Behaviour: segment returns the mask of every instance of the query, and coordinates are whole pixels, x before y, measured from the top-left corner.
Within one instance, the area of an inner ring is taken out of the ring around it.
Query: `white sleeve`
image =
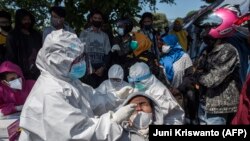
[[[178,103],[174,97],[172,95],[170,91],[166,88],[161,88],[159,87],[150,92],[152,97],[157,101],[161,108],[164,115],[164,124],[169,125],[182,125],[184,122],[184,118],[185,114],[183,109],[182,108]]]
[[[107,86],[106,85],[107,81],[106,80],[104,81],[96,88],[94,89],[99,92],[101,93],[99,94],[107,94]]]
[[[71,139],[77,140],[96,141],[100,141],[104,140],[111,141],[117,140],[121,136],[122,132],[122,127],[116,123],[112,121],[112,112],[107,113],[98,118],[89,117],[89,114],[84,109],[80,109],[68,103],[66,100],[59,96],[54,96],[48,95],[50,96],[46,96],[44,103],[45,107],[44,108],[44,114],[43,123],[45,132],[47,139],[52,140],[73,140]]]
[[[91,107],[94,113],[94,115],[99,116],[109,111],[114,111],[121,103],[119,98],[115,97],[113,93],[100,94],[97,90],[93,96],[91,104]]]

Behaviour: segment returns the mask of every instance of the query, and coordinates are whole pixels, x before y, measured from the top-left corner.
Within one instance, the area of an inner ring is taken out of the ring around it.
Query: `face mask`
[[[132,126],[138,129],[145,129],[149,127],[149,126],[152,122],[152,113],[146,113],[141,111],[139,112],[138,113],[131,116],[130,119],[132,123]]]
[[[123,36],[124,36],[124,29],[122,28],[118,28],[117,31],[118,35]]]
[[[51,18],[51,25],[56,28],[58,28],[61,24],[60,19],[58,18]]]
[[[22,79],[20,78],[18,78],[14,80],[8,82],[10,86],[10,88],[20,90],[22,90]]]
[[[213,48],[213,47],[215,44],[217,40],[209,36],[205,36],[201,39],[203,39],[203,42],[208,46],[206,47],[212,48]]]
[[[84,76],[86,72],[86,63],[87,62],[83,61],[76,64],[73,64],[72,66],[69,74],[71,78],[76,79],[78,79]]]
[[[122,81],[118,81],[110,80],[111,84],[113,87],[114,88],[118,88],[122,85]]]
[[[9,32],[10,31],[12,27],[10,26],[1,26],[0,28],[6,32]]]
[[[145,30],[150,30],[152,27],[152,25],[144,25]]]
[[[23,25],[22,23],[22,28],[27,29],[31,28],[31,23],[24,23]]]
[[[146,86],[140,82],[136,82],[134,85],[134,88],[139,91],[141,92],[146,90]]]
[[[169,52],[171,49],[171,47],[167,45],[163,45],[162,48],[162,52],[165,53],[169,53]]]
[[[102,24],[102,22],[100,21],[92,21],[92,25],[97,28],[100,28]]]
[[[137,49],[138,47],[138,42],[134,40],[133,39],[130,43],[130,47],[133,51]]]

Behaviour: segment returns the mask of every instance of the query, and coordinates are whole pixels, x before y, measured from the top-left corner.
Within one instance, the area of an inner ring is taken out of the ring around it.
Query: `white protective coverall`
[[[22,130],[19,140],[22,141],[66,141],[71,140],[94,141],[104,141],[102,140],[112,141],[116,140],[122,135],[122,127],[113,120],[116,113],[110,112],[104,114],[98,118],[94,118],[93,109],[100,106],[105,106],[105,102],[107,102],[108,98],[95,96],[93,97],[94,90],[90,86],[83,84],[77,79],[73,79],[69,76],[70,66],[74,59],[82,54],[84,50],[84,46],[75,34],[62,30],[54,31],[46,37],[44,44],[37,56],[36,64],[41,71],[41,74],[35,84],[23,108],[20,119],[20,126]]]
[[[180,105],[178,104],[176,100],[166,86],[159,81],[150,71],[148,65],[142,62],[138,62],[129,68],[129,81],[133,83],[133,81],[135,82],[141,78],[145,76],[150,76],[145,79],[144,79],[139,82],[145,86],[145,88],[144,92],[154,98],[158,103],[161,107],[164,115],[164,124],[169,125],[182,125],[184,122],[184,111]]]
[[[113,111],[123,103],[126,98],[123,99],[116,95],[116,92],[127,86],[130,86],[130,84],[123,80],[124,78],[124,73],[123,68],[119,65],[115,64],[111,66],[108,72],[108,77],[109,79],[104,81],[100,84],[101,85],[94,90],[98,91],[94,94],[101,94],[104,96],[108,97],[113,102],[109,102],[109,106],[107,103],[106,106],[101,110],[95,111],[96,116],[97,115],[101,115],[104,113],[105,113],[110,110]],[[113,78],[122,80],[120,82],[114,81],[111,79]],[[107,109],[104,109],[105,108]]]

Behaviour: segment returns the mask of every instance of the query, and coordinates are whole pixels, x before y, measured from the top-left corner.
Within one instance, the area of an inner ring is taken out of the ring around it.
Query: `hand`
[[[135,109],[137,105],[138,104],[136,104],[132,103],[134,104],[129,104],[125,106],[122,107],[116,111],[113,115],[113,121],[117,122],[119,124],[123,121],[125,121],[129,119],[129,118],[135,110]]]
[[[201,87],[197,84],[195,84],[195,87],[198,91],[200,88]]]
[[[134,88],[130,86],[126,86],[120,89],[120,90],[115,92],[115,96],[121,99],[126,99],[130,93],[132,93],[134,89],[132,89]]]
[[[21,106],[15,106],[15,108],[17,111],[21,111],[23,107],[23,105],[19,105]]]

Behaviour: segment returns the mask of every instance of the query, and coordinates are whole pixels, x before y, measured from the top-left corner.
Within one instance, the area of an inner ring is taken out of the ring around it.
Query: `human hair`
[[[95,14],[101,15],[102,19],[104,19],[104,14],[99,10],[92,10],[89,15],[89,18],[93,17]]]
[[[151,18],[149,19],[153,20],[153,14],[149,12],[145,12],[144,14],[143,12],[141,19],[139,23],[142,28],[143,26],[143,20],[146,18]]]
[[[8,19],[10,22],[11,20],[11,14],[9,12],[2,10],[0,10],[0,17],[2,17]]]
[[[55,13],[59,16],[65,18],[66,16],[66,12],[64,7],[58,6],[55,6],[51,7],[49,11],[50,13],[54,12]]]
[[[6,80],[6,75],[7,77],[8,72],[2,72],[4,73],[0,73],[0,80]]]

